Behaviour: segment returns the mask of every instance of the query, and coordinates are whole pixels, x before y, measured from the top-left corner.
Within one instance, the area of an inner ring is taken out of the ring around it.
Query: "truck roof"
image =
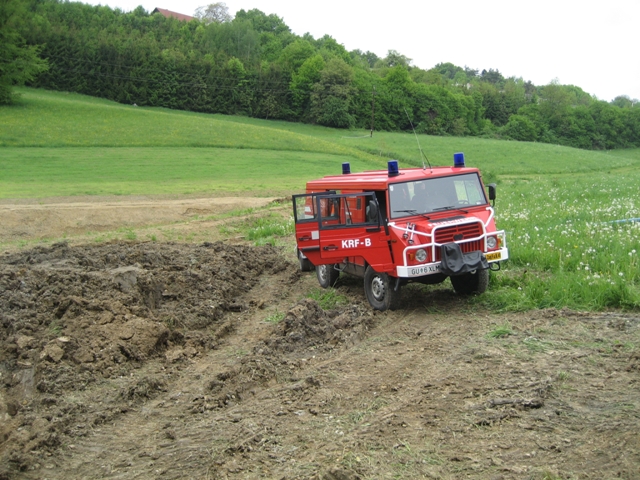
[[[338,190],[343,191],[354,190],[359,191],[382,190],[386,190],[389,184],[400,183],[410,181],[425,180],[431,178],[470,173],[479,173],[478,168],[460,167],[448,167],[414,168],[399,169],[398,174],[390,177],[388,170],[375,170],[356,173],[349,173],[340,175],[326,176],[320,179],[309,181],[306,186],[307,191]]]

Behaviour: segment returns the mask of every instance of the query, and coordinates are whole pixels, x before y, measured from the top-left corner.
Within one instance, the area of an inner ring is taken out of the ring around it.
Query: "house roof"
[[[165,9],[160,8],[156,8],[150,13],[154,14],[155,13],[159,13],[165,17],[168,18],[170,17],[175,18],[181,21],[188,21],[186,22],[193,20],[195,17],[175,12]]]

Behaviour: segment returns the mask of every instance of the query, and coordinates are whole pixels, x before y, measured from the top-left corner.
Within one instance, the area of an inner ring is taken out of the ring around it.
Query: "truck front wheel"
[[[364,282],[364,288],[367,299],[372,307],[377,310],[384,311],[388,309],[395,309],[399,303],[400,295],[400,291],[394,291],[394,281],[385,273],[378,273],[369,265],[365,271]]]
[[[451,276],[450,279],[454,289],[457,293],[465,295],[474,294],[479,294],[483,293],[487,290],[489,282],[489,269],[484,269],[482,270],[477,270],[473,273],[469,273],[457,276]]]
[[[333,287],[339,278],[340,272],[336,270],[333,264],[327,265],[320,265],[316,267],[316,272],[319,283],[322,288],[326,288]]]

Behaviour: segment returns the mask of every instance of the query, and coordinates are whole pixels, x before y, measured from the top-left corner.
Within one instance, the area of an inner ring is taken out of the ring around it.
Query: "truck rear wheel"
[[[308,272],[313,270],[314,266],[308,258],[306,258],[296,247],[296,251],[299,262],[300,268],[301,271]]]
[[[365,271],[364,282],[364,288],[367,299],[372,307],[377,310],[384,311],[388,309],[395,309],[399,303],[400,295],[400,291],[394,291],[394,283],[391,277],[385,273],[378,273],[369,265]]]
[[[487,268],[482,270],[476,270],[475,273],[469,273],[457,276],[451,276],[450,279],[454,289],[457,293],[465,295],[474,294],[479,294],[483,293],[487,290],[489,282],[489,271]]]
[[[339,278],[340,272],[334,268],[333,263],[328,265],[320,265],[316,267],[316,272],[319,283],[322,288],[326,288],[333,287]]]

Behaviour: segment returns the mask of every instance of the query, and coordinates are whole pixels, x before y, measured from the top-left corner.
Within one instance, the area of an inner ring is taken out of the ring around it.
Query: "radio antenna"
[[[422,149],[418,138],[414,127],[406,109],[407,108],[404,108],[405,114],[406,114],[412,128],[413,132],[418,144],[419,150],[424,160],[421,159],[423,164],[423,170],[427,170],[424,162],[425,159],[426,160],[428,165],[432,172],[432,167],[428,159],[424,153]]]

